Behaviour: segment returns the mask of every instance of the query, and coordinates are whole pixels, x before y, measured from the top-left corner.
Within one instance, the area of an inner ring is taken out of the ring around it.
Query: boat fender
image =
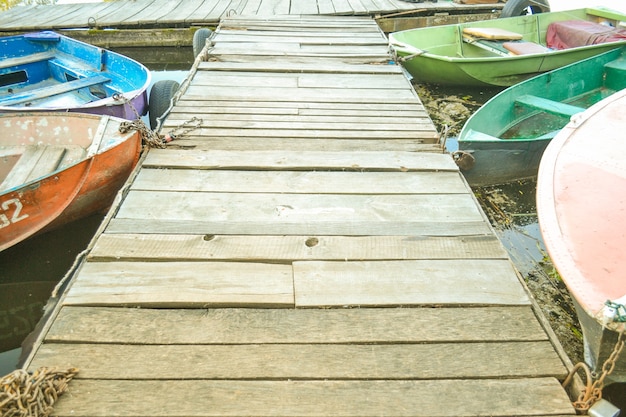
[[[179,83],[173,80],[159,80],[152,86],[149,97],[149,114],[150,128],[154,130],[157,126],[159,119],[161,119],[170,107],[172,99],[180,86]]]
[[[469,171],[474,167],[475,163],[475,157],[470,153],[463,151],[456,151],[451,154],[456,165],[463,171]]]
[[[500,17],[505,18],[548,12],[551,11],[547,0],[507,0],[501,12]]]
[[[207,39],[211,36],[213,32],[207,28],[200,28],[194,33],[192,43],[194,57],[197,57],[203,49],[205,47]]]

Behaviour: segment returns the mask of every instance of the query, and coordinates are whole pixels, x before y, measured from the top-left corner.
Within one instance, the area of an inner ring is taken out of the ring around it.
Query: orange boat
[[[549,255],[572,296],[583,331],[586,363],[601,374],[604,363],[613,353],[626,324],[626,257],[623,250],[626,245],[626,144],[624,137],[626,125],[626,88],[597,103],[585,111],[574,116],[569,123],[549,144],[540,163],[537,186],[537,211],[541,230]],[[626,353],[622,352],[607,380],[614,382],[626,382]]]
[[[141,134],[134,129],[122,134],[120,127],[125,120],[113,117],[74,113],[37,113],[0,114],[0,123],[3,133],[0,137],[0,252],[38,233],[44,232],[109,208],[116,194],[126,180],[137,163],[141,150]]]

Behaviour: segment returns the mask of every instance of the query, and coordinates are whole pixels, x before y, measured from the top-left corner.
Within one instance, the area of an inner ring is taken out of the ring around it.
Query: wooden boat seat
[[[496,40],[503,40],[507,41],[516,40],[521,40],[522,36],[521,34],[498,28],[483,28],[469,27],[463,29],[463,34],[477,39]]]
[[[77,162],[82,159],[85,153],[85,149],[77,145],[60,146],[42,145],[37,146],[32,145],[25,148],[20,158],[4,180],[0,185],[0,191],[10,189],[44,176]]]
[[[500,56],[521,55],[536,53],[544,53],[550,50],[537,43],[522,40],[521,34],[497,28],[463,28],[463,41],[476,46]]]
[[[610,62],[609,62],[604,65],[605,76],[605,86],[616,91],[626,88],[626,59],[623,57]]]
[[[539,44],[533,42],[521,41],[515,42],[504,42],[502,45],[505,49],[515,55],[523,55],[539,53],[545,53],[550,51],[550,49]]]
[[[38,62],[46,61],[54,58],[55,54],[52,52],[43,52],[29,55],[22,57],[8,58],[0,60],[0,69],[4,69],[13,67],[17,67]]]
[[[44,98],[66,93],[83,88],[99,84],[103,84],[111,81],[111,79],[103,75],[98,75],[91,77],[83,78],[67,82],[39,88],[26,91],[0,99],[0,105],[7,106],[25,103]]]
[[[531,95],[522,95],[515,100],[515,104],[519,106],[523,106],[542,111],[548,113],[566,117],[570,117],[585,110],[584,108],[579,107],[540,97]]]

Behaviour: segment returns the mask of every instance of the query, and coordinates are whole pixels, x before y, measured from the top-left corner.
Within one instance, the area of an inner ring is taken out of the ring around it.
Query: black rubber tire
[[[172,98],[180,86],[178,82],[171,80],[160,80],[153,85],[149,97],[149,114],[150,128],[154,130],[157,126],[157,121],[167,110],[170,106]]]
[[[502,18],[520,16],[524,15],[542,13],[550,11],[548,0],[536,0],[532,3],[540,3],[540,5],[535,4],[531,4],[530,0],[508,0],[502,9],[500,17]]]
[[[194,57],[197,57],[204,47],[207,39],[211,36],[212,32],[209,28],[200,28],[194,33],[193,38],[193,51]]]

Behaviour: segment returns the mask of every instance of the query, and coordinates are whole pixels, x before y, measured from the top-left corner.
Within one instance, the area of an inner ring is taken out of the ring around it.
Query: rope
[[[40,367],[33,374],[20,368],[0,379],[0,414],[4,417],[47,417],[52,413],[54,404],[60,395],[66,391],[69,383],[79,370],[75,368],[70,368],[64,371],[60,371],[55,368]]]

